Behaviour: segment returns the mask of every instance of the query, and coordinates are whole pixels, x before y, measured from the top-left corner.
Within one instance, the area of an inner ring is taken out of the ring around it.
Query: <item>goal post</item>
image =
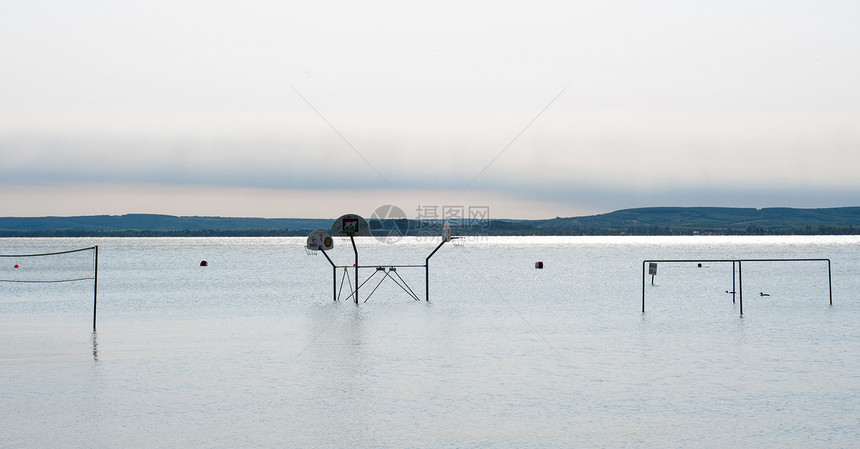
[[[93,330],[96,330],[98,284],[98,245],[90,247],[61,251],[32,254],[0,254],[0,261],[7,262],[0,269],[0,283],[59,283],[85,281],[93,280]],[[64,263],[55,263],[56,257],[64,257],[68,260]],[[85,252],[91,252],[91,258],[86,256]]]

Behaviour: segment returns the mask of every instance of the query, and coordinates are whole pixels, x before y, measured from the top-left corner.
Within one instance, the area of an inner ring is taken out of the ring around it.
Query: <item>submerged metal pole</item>
[[[740,314],[742,317],[743,313],[742,292],[742,265],[741,261],[738,261],[738,278],[739,282],[738,286],[739,294],[739,302]]]
[[[645,285],[646,281],[645,274],[645,270],[646,262],[648,261],[643,261],[642,272],[642,313],[645,313]]]
[[[329,262],[332,267],[333,279],[333,300],[337,302],[337,270],[335,265],[327,254],[325,250],[321,249],[320,250],[324,255]]]
[[[356,305],[359,303],[358,296],[359,285],[358,262],[359,262],[358,257],[358,252],[354,240],[354,236],[351,234],[349,235],[354,250],[355,258],[355,281],[356,285],[355,290],[355,296],[354,301]]]
[[[732,289],[732,294],[733,304],[737,303],[736,302],[735,296],[737,291],[736,287],[735,274],[736,276],[735,270],[735,266],[736,262],[732,261],[733,280]]]
[[[98,279],[98,247],[97,244],[94,248],[95,252],[94,257],[94,297],[93,320],[93,330],[96,330],[97,301]]]
[[[442,242],[426,257],[425,262],[425,301],[429,303],[429,260],[447,241],[443,238]]]

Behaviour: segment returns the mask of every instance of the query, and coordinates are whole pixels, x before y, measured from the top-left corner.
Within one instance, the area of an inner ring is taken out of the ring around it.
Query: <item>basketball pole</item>
[[[425,261],[425,298],[426,302],[429,302],[429,261],[432,256],[445,244],[447,240],[444,237],[442,241],[426,258]]]
[[[319,249],[324,255],[332,267],[333,279],[333,300],[337,302],[337,267],[333,262],[324,249]]]
[[[355,271],[355,284],[356,282],[354,301],[357,306],[359,303],[358,297],[359,283],[359,275],[358,270],[359,272],[358,263],[359,261],[357,248],[355,244],[353,234],[349,234],[350,240],[351,241],[355,256],[355,263],[354,267]]]

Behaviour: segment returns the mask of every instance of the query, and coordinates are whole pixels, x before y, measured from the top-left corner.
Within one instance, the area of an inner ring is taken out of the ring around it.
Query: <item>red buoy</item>
[[[206,260],[202,260],[200,263],[201,268],[202,267],[204,267],[208,266],[208,262]]]
[[[15,263],[14,268],[19,268],[19,266],[20,265],[16,264]]]

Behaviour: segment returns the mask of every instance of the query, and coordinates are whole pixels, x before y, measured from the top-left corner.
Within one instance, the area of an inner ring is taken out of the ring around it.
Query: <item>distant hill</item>
[[[817,233],[828,228],[845,228],[852,231],[860,226],[860,207],[827,208],[817,209],[767,208],[678,207],[654,207],[621,210],[604,214],[589,216],[529,221],[535,227],[558,229],[613,229],[639,231],[665,228],[678,232],[695,230],[704,231],[710,230],[743,233],[791,233],[808,231]]]
[[[268,234],[289,235],[290,231],[309,230],[320,228],[329,229],[333,219],[282,219],[180,216],[149,214],[128,214],[123,215],[74,216],[70,217],[0,217],[0,235],[9,235],[13,233],[25,233],[36,234],[40,233],[72,235],[76,234],[91,235],[98,233],[104,234],[137,233],[148,231],[159,234],[188,232],[198,234],[218,235],[228,233],[236,233],[254,231],[258,234]]]
[[[460,234],[515,235],[664,235],[713,233],[718,234],[860,234],[860,207],[827,208],[823,209],[686,207],[653,207],[621,210],[599,215],[538,220],[493,220],[480,226],[470,226],[466,223],[452,223]],[[64,217],[0,217],[0,237],[35,236],[246,236],[305,236],[313,229],[329,229],[334,219],[206,217],[146,214]],[[371,229],[376,228],[377,223],[371,222]]]

